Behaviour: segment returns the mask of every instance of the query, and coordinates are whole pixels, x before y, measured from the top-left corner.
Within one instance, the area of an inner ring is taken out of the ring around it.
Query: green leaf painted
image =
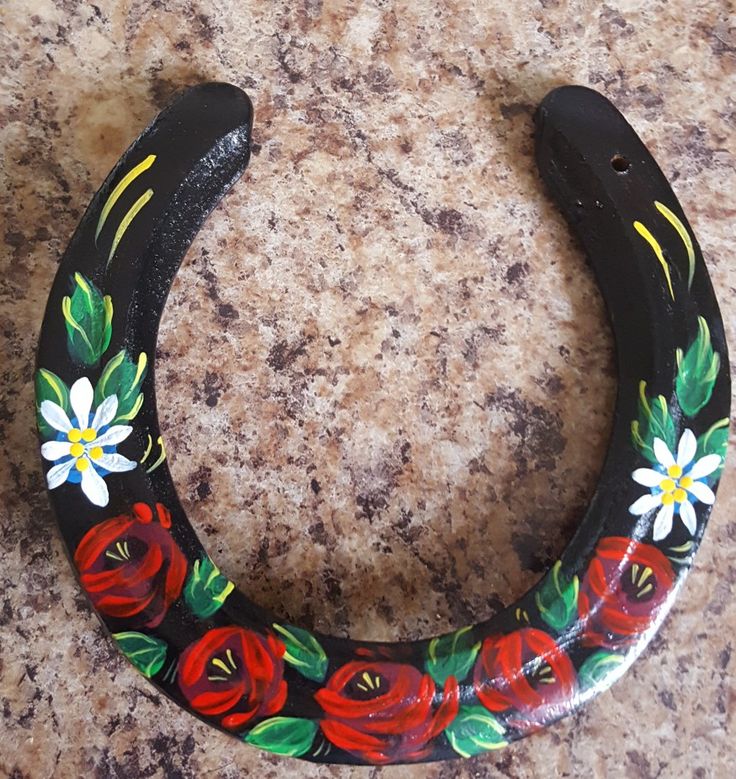
[[[676,353],[678,371],[675,388],[678,402],[685,415],[693,417],[709,402],[720,368],[720,355],[713,350],[708,326],[704,318],[698,317],[698,335],[685,354],[679,348]]]
[[[597,687],[608,688],[617,677],[616,671],[625,659],[620,655],[604,651],[597,651],[584,661],[578,672],[578,682],[581,689],[586,690]]]
[[[280,636],[286,647],[286,651],[284,655],[284,660],[291,665],[306,678],[319,682],[324,680],[328,665],[328,658],[323,648],[313,635],[304,629],[288,625],[273,624],[273,628]]]
[[[184,589],[185,600],[192,612],[199,618],[206,618],[211,616],[221,608],[229,594],[233,591],[235,585],[225,577],[208,557],[204,557],[194,562],[193,567]]]
[[[469,757],[493,750],[501,748],[507,745],[504,728],[497,718],[481,706],[461,706],[457,716],[444,731],[454,751],[463,757]]]
[[[113,394],[117,396],[118,402],[117,414],[111,424],[127,423],[137,415],[143,402],[143,396],[139,391],[147,371],[147,358],[144,352],[140,353],[137,362],[133,362],[124,349],[110,359],[105,366],[95,389],[95,405],[99,405],[105,398]]]
[[[465,627],[451,634],[436,638],[431,641],[428,648],[428,655],[425,665],[426,670],[438,684],[444,685],[449,676],[453,676],[459,681],[463,680],[472,667],[481,645],[480,641],[474,641],[472,627]]]
[[[88,366],[96,366],[110,343],[112,331],[113,304],[110,296],[103,296],[99,289],[88,279],[78,272],[73,275],[74,288],[71,296],[65,296],[62,301],[62,308],[67,334],[67,345],[70,356],[76,361]]]
[[[576,618],[579,587],[579,580],[576,575],[571,578],[563,576],[561,569],[561,562],[557,561],[542,583],[535,595],[535,601],[541,616],[545,623],[557,631],[561,631],[566,627]]]
[[[134,631],[130,631],[112,634],[121,650],[138,671],[146,677],[150,678],[160,671],[165,661],[167,650],[167,644],[163,640]]]
[[[35,390],[38,428],[42,436],[46,438],[55,438],[57,431],[48,424],[40,413],[40,409],[42,402],[49,400],[60,406],[68,415],[72,415],[69,399],[69,389],[63,380],[51,371],[42,368],[37,371],[35,379]]]
[[[633,445],[651,462],[656,464],[657,460],[653,450],[654,438],[661,438],[671,451],[675,451],[677,444],[677,434],[674,422],[669,412],[668,405],[664,396],[660,395],[655,398],[648,398],[646,392],[646,382],[642,381],[639,386],[639,415],[637,420],[632,421],[631,430]]]
[[[313,720],[289,717],[274,717],[265,720],[258,724],[244,737],[244,741],[260,748],[279,755],[297,757],[304,755],[311,747],[318,728],[317,722]]]
[[[718,454],[721,458],[721,463],[716,471],[709,475],[706,480],[712,484],[720,478],[725,462],[725,458],[728,446],[729,430],[729,418],[723,418],[712,425],[706,433],[702,434],[698,439],[698,445],[696,455],[696,460],[704,456],[711,454]]]

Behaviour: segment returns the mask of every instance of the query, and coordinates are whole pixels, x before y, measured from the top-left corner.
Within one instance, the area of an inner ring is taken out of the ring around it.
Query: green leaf
[[[651,399],[646,396],[646,382],[641,381],[639,387],[639,418],[631,423],[632,440],[636,448],[652,463],[658,462],[653,450],[654,438],[661,438],[671,451],[675,451],[677,444],[677,436],[674,422],[669,412],[666,399],[661,395]]]
[[[71,410],[69,399],[69,389],[63,380],[51,371],[42,368],[37,371],[35,379],[35,390],[38,428],[42,436],[46,438],[55,438],[57,431],[48,424],[41,414],[40,408],[43,401],[50,400],[58,405],[70,416]]]
[[[474,641],[472,627],[465,627],[451,634],[436,638],[431,641],[428,648],[428,657],[425,664],[426,670],[438,684],[444,685],[449,676],[454,676],[458,682],[463,680],[473,665],[481,645],[481,641]]]
[[[127,423],[137,415],[143,402],[143,396],[139,391],[147,371],[147,358],[145,353],[141,352],[135,364],[123,349],[110,359],[105,366],[95,389],[95,405],[99,405],[105,398],[113,394],[117,396],[118,402],[117,414],[111,424]]]
[[[621,655],[603,651],[597,651],[584,661],[578,672],[578,682],[581,689],[586,690],[596,687],[609,687],[617,677],[616,670],[625,661]]]
[[[265,720],[258,724],[244,737],[244,741],[260,748],[279,755],[297,757],[304,755],[310,749],[318,728],[317,722],[313,720],[289,717],[274,717]]]
[[[712,425],[707,432],[701,435],[698,439],[698,445],[696,455],[696,460],[704,456],[711,454],[718,454],[721,458],[721,463],[716,471],[709,475],[706,480],[712,484],[720,478],[725,462],[725,458],[728,446],[729,430],[729,418],[723,418]]]
[[[67,334],[67,345],[70,356],[75,360],[89,366],[97,365],[110,342],[112,331],[113,304],[110,296],[104,296],[94,284],[80,273],[74,273],[74,288],[71,296],[65,296],[62,301],[62,308]]]
[[[112,634],[121,650],[138,671],[149,679],[156,674],[162,667],[166,658],[167,648],[166,642],[160,639],[137,632],[130,631]]]
[[[579,580],[576,575],[571,578],[563,576],[561,572],[561,562],[557,561],[542,583],[535,595],[535,601],[541,616],[545,623],[557,631],[561,631],[566,627],[576,618],[579,587]]]
[[[469,757],[506,746],[507,742],[503,725],[489,712],[483,706],[461,706],[457,716],[444,731],[454,751],[463,757]]]
[[[683,357],[682,350],[678,349],[676,355],[678,370],[675,387],[678,402],[685,415],[693,417],[709,402],[720,368],[720,355],[713,350],[708,326],[704,318],[698,317],[698,335]]]
[[[297,627],[274,624],[273,629],[279,633],[286,647],[286,651],[284,655],[284,660],[291,665],[306,678],[319,682],[324,680],[328,665],[328,658],[323,648],[312,634],[305,630]]]
[[[185,585],[184,592],[185,601],[195,615],[200,618],[210,617],[220,609],[228,596],[234,590],[234,584],[221,574],[219,570],[207,556],[194,562],[192,571]]]

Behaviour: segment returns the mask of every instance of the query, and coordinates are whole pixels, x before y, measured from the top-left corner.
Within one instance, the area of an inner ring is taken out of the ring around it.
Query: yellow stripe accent
[[[163,441],[161,436],[158,436],[157,442],[160,448],[160,454],[156,461],[146,470],[147,475],[151,473],[163,463],[166,458],[166,453]]]
[[[695,254],[692,240],[686,228],[680,219],[665,205],[655,200],[655,206],[660,213],[667,219],[677,232],[684,244],[688,255],[688,289],[690,288],[693,280],[695,269]]]
[[[54,376],[48,371],[42,368],[38,370],[39,372],[46,382],[50,385],[57,397],[59,406],[63,407],[64,403],[64,395],[58,382]]]
[[[145,462],[149,455],[151,451],[153,445],[153,441],[151,435],[147,433],[147,445],[142,458],[140,462],[141,464]],[[198,561],[195,562],[195,568],[198,564]]]
[[[93,348],[85,331],[74,318],[71,312],[71,297],[65,296],[62,301],[62,312],[65,319],[73,329],[79,332],[84,342],[91,351],[94,351]]]
[[[128,172],[115,187],[110,195],[103,208],[98,221],[95,236],[95,242],[96,244],[100,233],[113,207],[125,190],[139,175],[152,166],[156,158],[156,155],[150,155]]]
[[[121,221],[116,231],[107,261],[107,266],[111,262],[116,250],[126,231],[133,220],[142,208],[146,205],[153,195],[153,189],[148,189],[131,207]]]
[[[665,259],[660,245],[648,229],[640,221],[635,221],[633,225],[637,232],[647,241],[654,252],[663,270],[672,299],[675,299],[668,265]]]

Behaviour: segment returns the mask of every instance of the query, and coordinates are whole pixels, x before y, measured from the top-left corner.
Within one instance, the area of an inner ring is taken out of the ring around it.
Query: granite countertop
[[[532,157],[531,114],[549,88],[572,81],[598,88],[623,110],[668,175],[702,245],[732,344],[736,342],[733,253],[736,177],[736,32],[731,2],[449,2],[242,3],[9,0],[0,17],[0,108],[2,233],[0,413],[2,554],[0,609],[0,775],[11,777],[279,777],[532,777],[536,776],[725,777],[733,763],[736,506],[734,466],[727,467],[717,505],[694,569],[667,623],[629,675],[580,713],[509,749],[464,762],[372,770],[316,766],[266,755],[214,731],[158,695],[109,644],[72,575],[45,494],[34,437],[32,374],[38,329],[56,264],[90,198],[123,150],[179,87],[205,80],[228,80],[248,90],[256,109],[254,154],[249,171],[216,210],[187,255],[165,312],[158,354],[157,393],[172,470],[189,515],[217,563],[252,597],[310,628],[360,638],[416,638],[489,616],[530,586],[565,547],[592,492],[605,450],[615,392],[613,347],[601,300],[579,249],[539,184]]]

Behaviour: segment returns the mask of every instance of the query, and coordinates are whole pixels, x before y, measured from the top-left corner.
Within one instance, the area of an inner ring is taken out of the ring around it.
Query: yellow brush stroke
[[[116,231],[106,264],[109,265],[122,238],[127,229],[140,210],[146,205],[153,195],[153,189],[148,189],[131,207],[123,218]]]
[[[668,265],[665,259],[660,245],[651,233],[641,222],[635,221],[633,225],[637,232],[647,241],[654,252],[663,270],[672,299],[675,299]]]
[[[103,208],[99,218],[95,234],[95,244],[97,240],[110,212],[127,187],[143,172],[151,167],[156,159],[156,155],[148,155],[144,160],[129,171],[116,186],[108,198]]]
[[[151,435],[147,433],[147,445],[142,458],[140,462],[142,464],[146,461],[151,451],[153,445],[153,441]]]
[[[685,226],[679,218],[666,206],[660,202],[655,201],[655,206],[660,213],[667,219],[677,232],[684,244],[688,255],[688,289],[690,289],[694,275],[695,267],[695,254],[692,240]]]
[[[156,461],[146,470],[146,473],[150,473],[157,469],[164,461],[166,458],[166,454],[164,444],[161,436],[158,436],[157,442],[160,448],[160,455]]]

